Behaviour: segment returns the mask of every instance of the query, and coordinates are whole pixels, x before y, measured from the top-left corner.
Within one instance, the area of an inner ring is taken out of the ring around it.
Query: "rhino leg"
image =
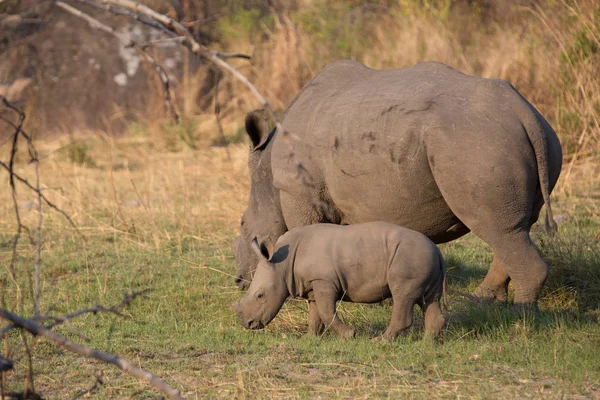
[[[548,276],[548,266],[541,257],[531,240],[528,232],[519,232],[511,234],[507,234],[497,243],[491,243],[495,253],[495,259],[502,260],[502,264],[512,283],[514,290],[514,303],[517,308],[525,305],[536,304],[540,291]]]
[[[510,279],[501,261],[500,257],[496,254],[493,259],[491,266],[483,282],[479,286],[474,293],[479,298],[493,301],[506,302],[508,298],[508,286]]]
[[[316,336],[321,334],[324,328],[324,325],[319,314],[317,306],[314,301],[308,301],[308,311],[309,315],[308,320],[308,331],[307,336]]]
[[[313,284],[313,290],[315,302],[318,310],[318,313],[322,321],[328,328],[331,327],[341,338],[346,339],[354,337],[355,333],[355,329],[341,321],[336,312],[336,302],[339,298],[337,291],[333,286],[323,281],[315,281]]]
[[[504,135],[470,135],[470,140],[454,145],[441,136],[427,143],[434,178],[447,204],[458,219],[474,233],[492,247],[496,261],[490,271],[480,292],[489,293],[488,288],[501,300],[504,296],[504,287],[507,281],[505,274],[509,277],[515,290],[514,304],[536,303],[538,294],[547,276],[548,269],[530,239],[529,232],[535,211],[538,181],[534,153],[526,136],[513,135],[511,151],[494,151],[505,146]]]
[[[394,301],[392,309],[392,314],[390,322],[388,326],[380,337],[375,339],[380,339],[392,341],[396,339],[401,332],[407,329],[412,325],[413,319],[414,303],[415,305],[414,296],[404,296],[406,295],[399,296],[394,296]]]

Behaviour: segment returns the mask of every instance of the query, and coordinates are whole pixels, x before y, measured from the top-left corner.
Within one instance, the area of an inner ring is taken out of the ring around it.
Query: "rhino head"
[[[258,260],[256,271],[245,295],[238,301],[233,303],[232,306],[238,315],[240,323],[247,329],[263,329],[276,316],[290,293],[286,281],[286,271],[284,266],[275,264],[275,256],[269,261],[269,251],[264,244],[260,246],[255,237],[250,245]],[[283,258],[287,257],[287,245],[284,250],[286,253]]]
[[[240,235],[234,239],[232,246],[233,253],[238,265],[238,270],[235,280],[236,284],[242,289],[247,289],[251,281],[254,270],[258,264],[259,260],[250,246],[251,241],[256,237],[259,245],[263,245],[267,248],[272,248],[277,240],[287,229],[281,211],[279,192],[273,185],[273,177],[271,167],[271,149],[275,130],[269,131],[263,110],[256,110],[249,113],[245,120],[245,126],[249,139],[249,151],[248,164],[251,181],[251,187],[248,205],[241,218]]]

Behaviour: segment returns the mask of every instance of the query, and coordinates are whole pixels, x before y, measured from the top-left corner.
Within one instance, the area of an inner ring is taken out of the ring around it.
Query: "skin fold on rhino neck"
[[[263,150],[256,150],[252,152],[249,157],[249,168],[251,172],[251,188],[248,209],[249,214],[246,222],[248,225],[248,230],[250,234],[257,237],[259,242],[270,241],[271,249],[279,237],[287,231],[281,210],[279,191],[273,185],[273,177],[271,167],[271,159],[272,139]]]
[[[279,190],[274,187],[271,166],[271,152],[274,134],[265,146],[250,149],[248,164],[251,180],[250,196],[248,206],[242,218],[241,227],[241,236],[234,250],[239,267],[237,281],[241,288],[246,287],[256,266],[256,259],[250,249],[250,242],[255,236],[259,243],[264,243],[267,248],[272,249],[279,237],[287,231],[281,210]]]

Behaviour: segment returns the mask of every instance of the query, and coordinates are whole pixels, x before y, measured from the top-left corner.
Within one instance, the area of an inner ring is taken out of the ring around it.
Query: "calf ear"
[[[269,127],[264,115],[264,110],[255,110],[247,114],[245,121],[245,128],[250,140],[251,151],[253,151],[262,149],[268,141],[269,137]]]
[[[260,246],[256,237],[251,241],[251,246],[254,251],[259,258],[260,259],[265,259],[265,261],[268,261],[270,256],[268,250],[263,243]]]

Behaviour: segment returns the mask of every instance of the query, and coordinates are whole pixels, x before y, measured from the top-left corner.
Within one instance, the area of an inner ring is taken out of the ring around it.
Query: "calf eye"
[[[256,294],[256,297],[259,299],[263,298],[264,294],[261,292],[260,292]]]

